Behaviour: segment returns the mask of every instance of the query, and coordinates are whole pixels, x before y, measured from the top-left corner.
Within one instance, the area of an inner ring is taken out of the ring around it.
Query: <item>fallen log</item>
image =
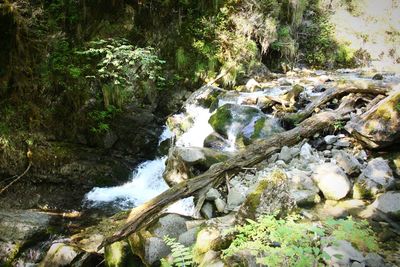
[[[274,153],[278,151],[284,146],[288,146],[295,145],[303,139],[311,137],[317,132],[332,127],[335,121],[340,120],[354,110],[356,99],[349,96],[343,100],[341,104],[336,110],[317,114],[305,120],[295,128],[291,130],[277,134],[267,139],[258,141],[247,147],[247,149],[227,161],[215,164],[206,172],[198,176],[177,184],[159,195],[140,206],[133,209],[132,210],[126,224],[116,233],[112,236],[104,240],[98,249],[115,242],[126,238],[131,234],[136,231],[165,208],[180,199],[198,194],[203,195],[207,192],[209,188],[217,187],[225,181],[227,175],[230,176],[256,164],[264,160]]]
[[[382,86],[380,87],[371,86],[371,85],[365,87],[361,86],[344,86],[344,85],[337,88],[331,88],[326,91],[319,97],[307,105],[304,109],[300,111],[295,113],[291,113],[284,115],[281,119],[286,122],[291,123],[289,124],[295,125],[299,123],[308,117],[313,113],[315,109],[337,97],[352,93],[359,93],[366,94],[379,95],[386,94],[390,88]]]

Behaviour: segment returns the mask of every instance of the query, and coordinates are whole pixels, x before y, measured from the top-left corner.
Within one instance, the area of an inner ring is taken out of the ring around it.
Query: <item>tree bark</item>
[[[382,87],[373,87],[369,85],[368,87],[359,87],[355,86],[347,87],[331,88],[326,91],[319,97],[315,100],[307,105],[304,109],[296,113],[289,113],[282,117],[282,121],[283,120],[290,123],[294,125],[301,122],[312,114],[316,108],[326,103],[335,98],[346,94],[355,93],[369,94],[376,95],[385,94],[388,92],[388,88]]]
[[[274,153],[278,151],[284,146],[289,146],[294,145],[304,139],[312,136],[317,132],[331,127],[336,120],[343,119],[344,116],[354,110],[355,99],[354,98],[346,98],[336,110],[317,114],[305,120],[294,129],[281,133],[275,135],[267,139],[255,143],[247,147],[247,149],[227,161],[215,164],[209,170],[202,174],[174,186],[140,206],[133,209],[132,210],[126,224],[122,228],[122,229],[109,238],[105,239],[98,249],[117,241],[124,239],[144,225],[148,221],[156,216],[165,208],[180,199],[192,196],[197,193],[205,194],[209,188],[216,187],[225,181],[226,174],[231,175],[235,174],[264,160]]]

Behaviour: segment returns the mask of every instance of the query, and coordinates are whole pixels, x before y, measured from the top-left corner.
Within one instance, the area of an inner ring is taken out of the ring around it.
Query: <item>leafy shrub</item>
[[[328,220],[321,225],[302,222],[300,216],[296,215],[289,216],[285,219],[279,219],[274,215],[263,215],[256,221],[248,220],[248,224],[236,227],[236,233],[235,238],[229,248],[223,251],[223,258],[227,259],[242,250],[247,250],[256,256],[258,263],[270,266],[316,266],[324,259],[331,257],[322,251],[322,247],[337,242],[334,240],[347,240],[360,249],[372,251],[377,249],[377,243],[372,231],[368,227],[368,223],[364,221],[359,222],[353,221],[351,217],[346,220]]]
[[[163,83],[165,80],[161,72],[161,66],[166,62],[159,59],[153,48],[149,47],[145,48],[137,48],[130,44],[124,39],[108,39],[108,40],[91,41],[89,50],[79,52],[79,54],[88,56],[97,62],[97,70],[96,77],[101,81],[102,85],[103,100],[105,107],[112,105],[119,107],[133,96],[141,97],[146,94],[145,90],[149,90],[150,88],[143,86],[142,81],[152,81],[158,88],[162,88]]]

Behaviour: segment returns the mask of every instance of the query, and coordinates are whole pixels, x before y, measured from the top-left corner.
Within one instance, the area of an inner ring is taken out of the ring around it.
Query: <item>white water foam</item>
[[[101,188],[97,187],[91,190],[85,197],[96,206],[102,203],[118,201],[120,206],[124,207],[133,205],[136,206],[141,204],[169,188],[162,178],[162,174],[165,168],[165,162],[167,157],[162,158],[158,158],[154,160],[144,162],[138,166],[134,172],[130,181],[120,186]]]
[[[186,111],[193,119],[193,124],[191,128],[180,137],[178,139],[176,143],[177,146],[186,147],[203,147],[204,140],[207,136],[213,132],[213,128],[207,123],[211,115],[208,109],[193,105],[186,106]]]

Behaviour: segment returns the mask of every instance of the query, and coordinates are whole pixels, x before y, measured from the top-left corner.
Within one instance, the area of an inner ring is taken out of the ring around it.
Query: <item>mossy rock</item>
[[[249,194],[237,213],[237,219],[242,220],[247,218],[256,219],[261,214],[271,214],[278,211],[283,214],[290,212],[295,207],[294,200],[290,196],[290,192],[287,175],[283,170],[277,169],[266,176],[265,178],[261,179],[253,191]]]
[[[210,124],[216,132],[225,138],[228,138],[229,133],[234,134],[238,137],[243,138],[243,143],[246,145],[250,143],[256,139],[266,137],[272,134],[283,130],[275,121],[268,118],[258,109],[253,107],[234,104],[225,104],[217,109],[215,113],[210,117],[209,122]]]
[[[139,266],[137,259],[133,254],[130,247],[129,243],[127,241],[123,240],[123,241],[116,242],[106,247],[105,248],[105,254],[104,254],[106,266],[109,267],[130,267]]]

